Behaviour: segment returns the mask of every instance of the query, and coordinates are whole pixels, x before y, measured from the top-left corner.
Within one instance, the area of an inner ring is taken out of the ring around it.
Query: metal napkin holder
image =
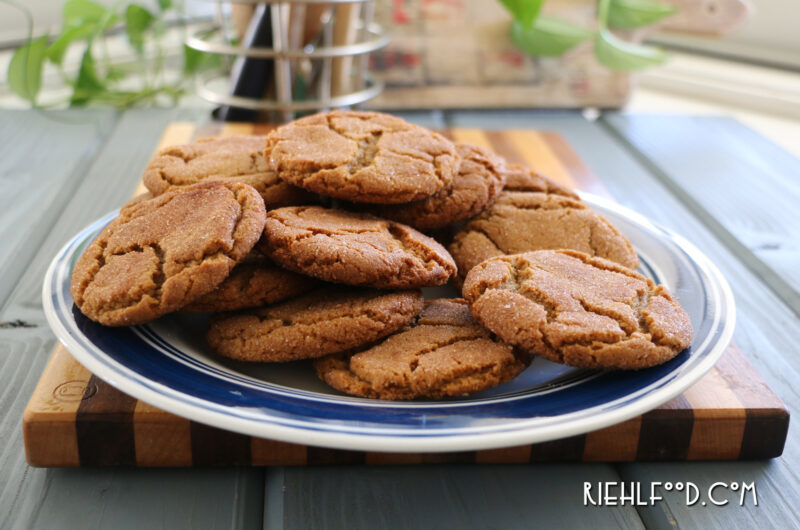
[[[259,99],[232,95],[214,90],[210,85],[221,80],[227,79],[227,75],[218,72],[197,76],[197,92],[200,97],[212,103],[260,111],[281,111],[288,120],[295,111],[321,110],[360,104],[378,95],[384,89],[384,83],[372,77],[368,71],[369,54],[386,46],[390,39],[382,27],[374,22],[374,0],[237,0],[233,2],[222,0],[210,0],[220,4],[268,4],[273,19],[286,23],[273,24],[273,47],[247,47],[232,45],[224,41],[223,35],[225,28],[222,20],[196,29],[186,39],[186,45],[194,50],[229,57],[244,57],[256,59],[271,59],[275,61],[275,99]],[[350,44],[333,45],[333,28],[334,18],[331,14],[321,22],[321,46],[307,45],[301,48],[290,49],[288,45],[288,11],[291,5],[305,5],[326,4],[332,5],[359,4],[359,17],[356,27],[356,40]],[[292,61],[296,64],[298,60],[321,61],[321,67],[316,98],[293,101],[293,80],[290,74]],[[333,59],[353,56],[354,81],[352,85],[357,90],[331,96],[331,73]]]

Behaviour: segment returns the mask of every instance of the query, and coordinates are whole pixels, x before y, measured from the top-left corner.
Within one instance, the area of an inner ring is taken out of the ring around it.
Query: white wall
[[[800,69],[800,0],[749,0],[755,8],[754,14],[737,30],[723,39],[708,39],[684,37],[677,37],[673,35],[659,35],[653,39],[660,42],[704,50],[732,57],[737,57],[794,68]]]

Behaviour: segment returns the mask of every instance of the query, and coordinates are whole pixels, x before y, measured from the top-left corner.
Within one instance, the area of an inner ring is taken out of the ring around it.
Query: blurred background
[[[7,108],[89,106],[204,106],[221,120],[284,121],[301,112],[349,103],[380,109],[493,108],[581,109],[590,118],[605,109],[641,112],[733,115],[796,154],[800,150],[800,38],[795,27],[800,8],[794,0],[388,0],[346,3],[233,4],[228,2],[149,0],[135,2],[30,0],[0,3],[0,70],[5,73],[0,92],[0,106]]]

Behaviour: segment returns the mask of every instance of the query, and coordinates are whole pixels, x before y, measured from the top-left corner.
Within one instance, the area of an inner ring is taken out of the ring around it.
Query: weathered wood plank
[[[283,487],[271,490],[269,477],[265,507],[265,529],[274,529],[281,521],[285,529],[326,528],[368,529],[388,528],[644,528],[633,507],[583,507],[583,481],[615,481],[620,479],[609,466],[592,464],[552,465],[468,467],[464,466],[404,467],[279,468],[271,471]]]
[[[611,135],[596,124],[588,123],[580,117],[542,116],[527,112],[505,113],[470,112],[451,115],[451,126],[517,127],[553,130],[563,134],[590,168],[599,175],[616,200],[681,234],[699,247],[717,264],[732,286],[738,306],[737,328],[734,339],[771,386],[793,411],[798,409],[800,398],[795,382],[800,375],[796,359],[800,333],[797,316],[749,269],[679,200]],[[701,489],[721,480],[756,481],[760,496],[760,505],[721,509],[687,508],[683,502],[669,498],[658,506],[640,508],[643,520],[670,524],[667,514],[671,514],[680,526],[707,528],[737,528],[751,520],[763,519],[769,511],[769,522],[781,527],[780,521],[798,521],[800,510],[794,501],[800,494],[800,473],[791,463],[800,459],[800,428],[795,421],[791,426],[783,457],[772,461],[720,463],[627,464],[618,468],[625,480],[639,480],[646,486],[651,482],[669,480],[663,475],[668,468],[672,477],[694,481]],[[695,143],[702,146],[702,138]]]
[[[261,510],[243,510],[241,504],[260,504],[263,496],[263,479],[242,469],[232,469],[224,474],[212,469],[197,469],[190,473],[173,470],[155,469],[145,470],[119,469],[115,471],[100,469],[53,469],[47,471],[44,488],[36,506],[22,498],[16,516],[26,516],[25,509],[29,508],[29,517],[23,521],[11,518],[9,527],[30,528],[96,528],[133,529],[150,528],[191,529],[202,528],[229,529],[252,529],[261,527]]]
[[[111,110],[94,110],[48,113],[2,110],[0,114],[0,151],[0,239],[3,243],[0,249],[0,307],[2,307],[11,290],[57,217],[69,201],[97,152],[102,148],[106,137],[118,116]]]
[[[731,118],[719,117],[670,115],[664,116],[608,114],[600,122],[621,139],[649,170],[699,218],[725,244],[800,316],[800,235],[796,229],[800,224],[800,210],[797,206],[800,195],[800,160]]]
[[[129,112],[123,115],[83,174],[69,183],[75,190],[63,190],[72,195],[62,212],[55,212],[50,225],[37,226],[37,232],[26,236],[37,242],[38,250],[29,263],[21,263],[20,268],[24,273],[16,284],[0,314],[0,321],[22,320],[35,327],[0,329],[0,449],[0,528],[104,527],[131,527],[135,526],[247,528],[260,526],[263,497],[263,471],[258,469],[178,470],[48,470],[31,468],[25,463],[20,422],[22,412],[56,340],[45,324],[41,308],[40,294],[43,275],[53,255],[80,228],[128,199],[165,125],[171,121],[199,118],[199,112],[154,110]]]

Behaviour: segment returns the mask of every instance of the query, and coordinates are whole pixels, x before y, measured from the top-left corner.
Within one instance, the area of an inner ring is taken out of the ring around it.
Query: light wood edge
[[[84,398],[92,374],[74,359],[62,345],[58,344],[51,356],[24,410],[22,424],[26,459],[30,465],[38,467],[47,467],[56,466],[67,467],[80,466],[80,461],[77,443],[76,416],[80,404]]]

